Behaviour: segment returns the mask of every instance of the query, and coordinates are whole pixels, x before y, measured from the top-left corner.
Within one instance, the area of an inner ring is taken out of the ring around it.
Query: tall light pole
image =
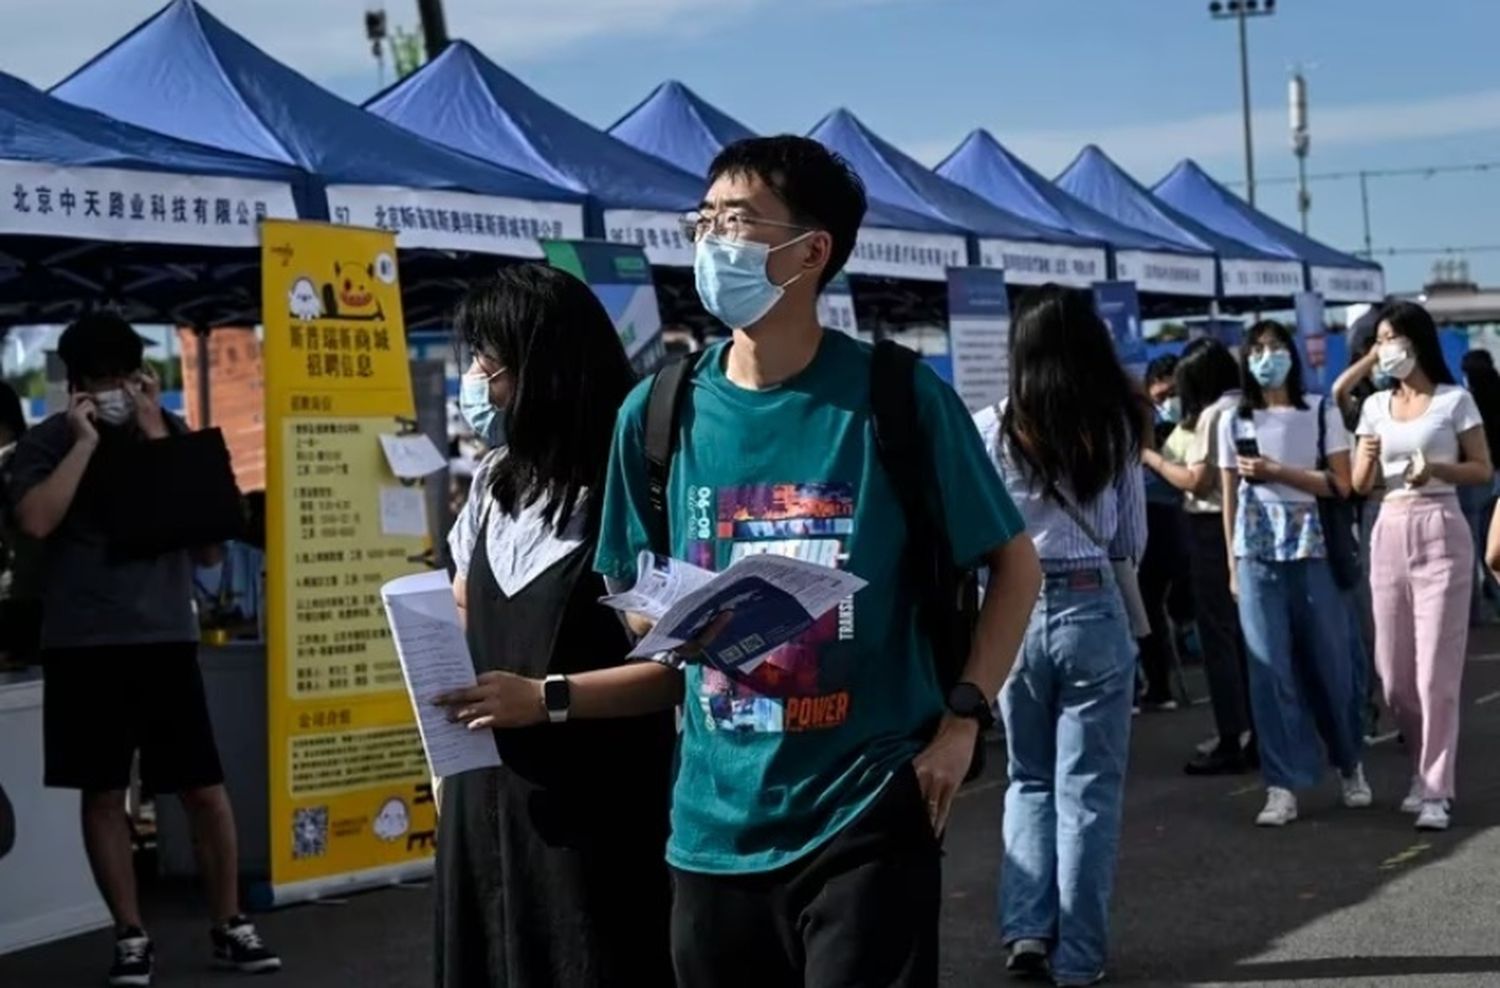
[[[417,0],[426,51],[428,60],[436,59],[449,42],[442,0]]]
[[[1240,59],[1247,199],[1251,206],[1255,206],[1255,190],[1247,25],[1248,18],[1274,15],[1276,8],[1276,0],[1214,0],[1209,5],[1209,13],[1214,19],[1221,20],[1233,19],[1237,21]]]
[[[1311,199],[1308,187],[1306,162],[1310,147],[1310,134],[1308,116],[1307,84],[1302,72],[1298,70],[1292,75],[1289,85],[1289,101],[1292,148],[1298,162],[1298,179],[1297,206],[1300,216],[1302,234],[1308,235]]]

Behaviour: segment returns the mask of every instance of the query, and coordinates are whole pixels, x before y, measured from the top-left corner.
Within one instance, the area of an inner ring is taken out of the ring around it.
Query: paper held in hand
[[[743,557],[718,574],[651,552],[640,553],[637,582],[630,591],[601,599],[605,606],[654,618],[657,624],[630,655],[634,658],[649,658],[693,642],[721,613],[732,612],[728,625],[704,650],[701,660],[726,672],[744,673],[753,670],[767,654],[811,627],[817,620],[868,584],[865,580],[845,572],[791,558],[768,554]]]
[[[501,764],[491,730],[471,731],[461,723],[448,722],[445,709],[433,705],[433,699],[442,693],[474,686],[477,681],[474,666],[447,574],[439,571],[406,576],[385,584],[381,594],[432,774],[442,777]]]

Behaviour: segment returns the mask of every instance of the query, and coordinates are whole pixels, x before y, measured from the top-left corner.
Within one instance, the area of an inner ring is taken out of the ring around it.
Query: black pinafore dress
[[[435,985],[442,988],[668,988],[673,984],[669,948],[670,881],[664,857],[676,736],[671,712],[642,717],[552,724],[494,732],[503,766],[444,779],[439,827],[436,891]],[[576,673],[620,664],[630,648],[618,616],[597,603],[604,590],[602,578],[592,572],[596,523],[584,543],[509,598],[500,590],[487,556],[487,519],[480,524],[467,577],[468,639],[478,673],[500,669],[530,677]]]

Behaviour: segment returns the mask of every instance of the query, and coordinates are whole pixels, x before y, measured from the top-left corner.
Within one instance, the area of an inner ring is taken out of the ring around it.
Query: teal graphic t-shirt
[[[718,571],[746,554],[775,553],[850,571],[870,584],[801,635],[737,678],[693,664],[686,671],[683,730],[667,857],[672,866],[695,872],[739,873],[771,870],[796,860],[832,837],[878,794],[895,771],[922,750],[944,708],[926,639],[918,633],[914,603],[901,587],[900,561],[905,539],[904,514],[879,460],[873,436],[870,390],[871,347],[839,333],[825,332],[816,357],[801,373],[772,389],[753,391],[733,385],[723,373],[728,344],[715,345],[702,354],[681,414],[681,443],[670,474],[668,501],[673,556]],[[930,480],[959,564],[972,565],[1022,531],[1023,524],[957,395],[923,364],[917,377],[918,416],[936,468]],[[632,392],[620,413],[610,465],[596,566],[608,578],[633,581],[639,552],[649,547],[649,502],[643,437],[649,380]]]

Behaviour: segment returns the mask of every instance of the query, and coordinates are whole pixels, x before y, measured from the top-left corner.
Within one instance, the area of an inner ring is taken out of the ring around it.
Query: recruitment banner
[[[406,347],[393,233],[321,224],[272,222],[263,225],[263,358],[266,367],[269,801],[272,902],[279,904],[430,872],[435,822],[425,758],[381,604],[379,588],[392,579],[424,570],[429,545],[422,488],[399,481],[386,462],[380,436],[414,431],[414,403]]]
[[[949,269],[948,278],[949,331],[952,385],[971,412],[998,403],[1007,393],[1009,381],[1009,351],[1010,317],[1005,271],[996,268],[967,267]]]
[[[858,327],[851,287],[847,275],[841,271],[828,285],[819,296],[817,303],[818,316],[822,326],[852,336],[858,336]]]
[[[1327,330],[1325,320],[1325,306],[1323,296],[1317,291],[1305,291],[1296,293],[1294,300],[1296,318],[1297,338],[1306,370],[1306,382],[1309,387],[1320,388],[1324,386],[1324,369],[1327,364]]]
[[[1147,360],[1136,284],[1128,281],[1096,282],[1093,286],[1096,310],[1108,327],[1115,342],[1120,361],[1132,372],[1142,373]]]
[[[587,240],[545,240],[542,244],[548,263],[575,276],[589,285],[606,309],[633,365],[642,373],[656,369],[665,354],[659,305],[648,259],[643,248],[639,245]]]

